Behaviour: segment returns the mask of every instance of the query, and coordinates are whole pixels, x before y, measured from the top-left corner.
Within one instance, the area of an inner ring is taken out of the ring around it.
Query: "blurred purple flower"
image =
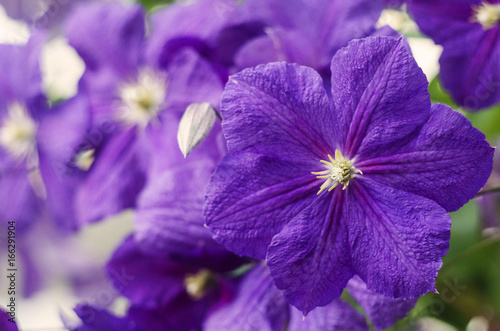
[[[349,279],[357,273],[370,290],[392,298],[413,298],[435,289],[434,281],[448,247],[451,220],[447,212],[457,210],[480,190],[491,172],[493,151],[479,131],[463,116],[444,105],[437,104],[431,107],[426,78],[406,49],[403,41],[385,37],[374,37],[352,42],[332,59],[332,101],[328,97],[320,77],[313,69],[291,64],[275,63],[246,70],[230,78],[222,98],[221,113],[229,152],[217,169],[208,187],[205,211],[208,226],[217,240],[235,253],[267,260],[274,281],[290,303],[306,313],[318,306],[326,305],[341,294]]]
[[[449,0],[409,0],[408,5],[408,11],[417,23],[423,33],[431,37],[434,42],[443,46],[443,52],[440,59],[440,77],[444,87],[450,92],[454,100],[460,105],[472,111],[492,106],[500,101],[500,4],[495,0],[463,0],[459,1]]]
[[[165,125],[170,121],[177,122],[188,105],[195,102],[207,102],[218,106],[223,83],[209,63],[191,49],[185,49],[175,54],[164,68],[160,69],[143,54],[146,45],[144,13],[139,5],[127,6],[115,3],[95,3],[76,8],[66,25],[68,39],[86,63],[86,70],[80,82],[80,94],[88,99],[92,120],[91,129],[83,139],[77,159],[87,172],[85,180],[77,193],[76,206],[81,224],[97,221],[122,209],[136,207],[136,198],[146,183],[152,155],[158,152],[157,148],[170,128]],[[169,32],[155,31],[160,34]]]
[[[82,2],[82,0],[2,0],[1,4],[5,9],[8,15],[14,19],[23,20],[33,28],[50,28],[59,24],[70,11],[72,7],[78,2]]]
[[[142,331],[142,329],[136,326],[134,322],[130,321],[126,318],[121,318],[114,316],[105,310],[101,309],[85,304],[79,304],[74,310],[82,322],[77,326],[69,325],[65,326],[72,331]]]
[[[325,72],[329,77],[329,65],[334,54],[351,40],[366,37],[375,31],[375,25],[383,9],[383,1],[363,0],[350,1],[334,0],[316,0],[312,1],[296,0],[291,1],[277,0],[249,0],[244,2],[237,13],[247,22],[260,22],[262,26],[262,34],[252,39],[241,47],[235,56],[235,61],[238,69],[246,68],[275,61],[283,61],[296,63],[314,68],[321,73]]]
[[[150,181],[141,193],[136,210],[135,219],[135,237],[141,248],[149,253],[160,257],[169,256],[188,256],[202,263],[208,255],[213,258],[217,255],[221,263],[230,261],[233,257],[225,248],[213,240],[210,232],[204,226],[203,206],[205,189],[214,170],[226,152],[225,143],[220,127],[220,123],[216,123],[210,134],[201,145],[185,158],[179,149],[176,137],[178,124],[175,120],[164,124],[166,128],[161,140],[156,140],[162,144],[155,147],[157,151],[151,159],[151,177],[155,179]]]
[[[0,70],[2,74],[0,79],[0,217],[5,220],[15,220],[19,235],[26,230],[30,224],[47,216],[54,218],[61,229],[69,230],[75,227],[71,208],[66,199],[58,199],[62,196],[55,193],[61,190],[60,183],[51,171],[61,158],[67,157],[83,132],[86,124],[80,108],[59,106],[50,109],[42,90],[41,75],[39,65],[39,56],[45,37],[43,33],[35,33],[26,46],[0,45]],[[47,215],[45,207],[48,207],[49,214]]]
[[[119,292],[130,300],[131,306],[128,312],[129,319],[148,331],[163,330],[185,330],[198,329],[208,311],[233,299],[237,280],[228,278],[229,272],[239,267],[249,260],[233,256],[232,262],[228,263],[228,259],[219,259],[219,255],[211,256],[207,255],[201,264],[190,259],[190,254],[185,260],[178,256],[174,258],[160,258],[142,252],[138,245],[134,242],[133,237],[129,237],[116,251],[106,267],[109,275],[115,287]]]
[[[289,319],[289,306],[279,290],[274,286],[266,266],[261,263],[246,273],[239,285],[235,298],[230,302],[216,310],[206,319],[203,326],[203,330],[208,331],[249,331],[253,330],[272,331],[283,331]]]
[[[479,212],[481,216],[482,225],[484,230],[483,234],[487,235],[492,235],[500,233],[500,192],[491,192],[476,198],[479,208]],[[484,188],[485,189],[491,189],[500,187],[500,153],[497,148],[495,151],[493,171]],[[497,146],[500,141],[497,141]]]
[[[3,331],[18,331],[18,329],[16,324],[14,321],[14,323],[8,320],[12,318],[6,311],[5,312],[3,307],[0,307],[0,329]]]

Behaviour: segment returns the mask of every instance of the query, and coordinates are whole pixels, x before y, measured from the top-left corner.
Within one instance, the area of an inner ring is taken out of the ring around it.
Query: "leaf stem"
[[[491,188],[483,189],[477,193],[476,197],[481,196],[485,194],[491,193],[500,192],[500,187],[493,187]]]

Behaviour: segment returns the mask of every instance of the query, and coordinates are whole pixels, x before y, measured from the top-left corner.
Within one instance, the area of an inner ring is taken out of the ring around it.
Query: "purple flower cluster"
[[[76,3],[62,25],[65,37],[86,65],[75,96],[54,105],[45,98],[39,65],[40,49],[49,36],[36,30],[26,46],[0,46],[0,219],[18,221],[21,236],[42,220],[53,220],[62,233],[71,233],[127,209],[134,209],[134,232],[118,247],[105,268],[112,285],[130,304],[124,316],[117,316],[103,308],[84,303],[74,309],[82,323],[67,327],[73,331],[240,330],[363,330],[387,328],[406,315],[421,295],[436,290],[434,283],[449,243],[451,220],[447,212],[458,210],[484,186],[492,170],[493,149],[463,115],[442,104],[431,105],[427,80],[413,58],[405,40],[389,28],[374,28],[384,6],[399,7],[403,1],[279,0],[200,0],[170,4],[147,16],[141,6],[106,2]],[[452,72],[445,64],[446,50],[442,59],[444,83],[456,99],[465,101],[479,71],[491,73],[481,65],[462,63],[464,79],[444,78]],[[480,32],[487,34],[499,27],[487,20]],[[418,22],[420,0],[408,5]],[[187,152],[179,148],[180,140],[194,142]],[[365,315],[352,306],[356,300]],[[492,94],[487,103],[499,101]],[[477,7],[477,20],[484,22]],[[345,290],[353,300],[346,300]]]

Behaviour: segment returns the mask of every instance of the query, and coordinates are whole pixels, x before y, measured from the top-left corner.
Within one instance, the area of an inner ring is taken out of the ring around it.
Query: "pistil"
[[[350,179],[354,178],[358,174],[363,174],[360,170],[355,168],[350,160],[346,160],[340,152],[337,149],[335,152],[335,158],[328,154],[329,161],[321,160],[319,161],[326,165],[327,169],[322,171],[316,172],[311,173],[319,179],[326,179],[324,183],[321,186],[318,195],[322,192],[329,187],[328,191],[331,191],[336,188],[339,184],[343,184],[343,190],[345,190],[349,184]]]

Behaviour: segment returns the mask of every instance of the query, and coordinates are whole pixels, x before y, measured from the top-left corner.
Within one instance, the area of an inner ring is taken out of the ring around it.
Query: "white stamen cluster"
[[[37,125],[22,105],[15,103],[8,108],[7,116],[3,120],[3,122],[0,127],[0,144],[14,159],[23,160],[35,152],[35,138],[37,129]]]
[[[88,171],[92,165],[95,159],[95,149],[88,149],[90,150],[86,150],[79,153],[75,156],[75,165],[79,168],[84,171]]]
[[[136,125],[141,128],[145,128],[149,123],[157,118],[158,113],[164,105],[168,84],[166,76],[149,68],[145,68],[140,71],[137,78],[134,82],[128,82],[122,85],[118,90],[119,100],[117,106],[117,118],[126,125],[134,126]]]
[[[488,30],[500,22],[500,4],[492,4],[484,2],[479,6],[472,6],[473,11],[473,15],[470,21],[479,23],[483,25],[484,30]]]
[[[323,171],[316,172],[312,172],[313,175],[317,175],[317,178],[322,179],[326,179],[320,188],[318,195],[322,192],[329,187],[328,191],[331,191],[340,184],[344,185],[342,186],[344,191],[349,184],[350,179],[355,177],[357,173],[358,175],[363,173],[352,165],[352,161],[346,160],[340,152],[337,149],[335,152],[335,158],[332,158],[331,155],[327,155],[330,161],[321,160],[320,162],[326,165],[327,169]]]

